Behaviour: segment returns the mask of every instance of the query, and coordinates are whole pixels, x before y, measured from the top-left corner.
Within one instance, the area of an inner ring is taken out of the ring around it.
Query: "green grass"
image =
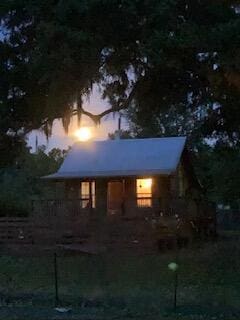
[[[82,311],[107,316],[129,318],[164,316],[171,319],[171,310],[173,302],[173,280],[174,274],[167,267],[170,262],[175,261],[175,252],[169,252],[156,255],[142,256],[120,256],[115,255],[93,256],[62,256],[58,258],[59,284],[59,294],[63,304],[72,305],[76,310],[80,308]],[[177,318],[175,314],[173,319],[206,319],[216,316],[228,319],[240,319],[240,274],[239,270],[240,262],[240,240],[235,236],[212,243],[197,245],[193,248],[181,250],[179,254],[179,281]],[[0,288],[2,305],[45,307],[52,307],[54,299],[54,284],[53,257],[28,257],[22,258],[3,256],[0,259]],[[234,318],[236,313],[239,318]]]

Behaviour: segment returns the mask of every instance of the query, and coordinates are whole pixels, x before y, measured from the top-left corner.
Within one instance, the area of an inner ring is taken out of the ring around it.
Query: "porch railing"
[[[207,203],[181,198],[153,198],[147,197],[140,200],[136,198],[127,199],[119,210],[113,212],[107,211],[105,216],[108,219],[98,219],[102,214],[98,208],[98,203],[96,203],[96,209],[91,209],[86,199],[63,199],[41,200],[33,201],[33,216],[32,223],[35,227],[34,235],[36,239],[41,239],[41,241],[52,241],[58,239],[66,239],[63,241],[76,241],[76,239],[98,239],[109,235],[117,241],[123,238],[122,234],[129,239],[135,238],[138,239],[149,234],[149,238],[152,232],[163,218],[165,222],[171,228],[172,224],[176,225],[176,221],[182,218],[193,221],[204,233],[208,224],[207,218],[212,214]],[[97,235],[103,231],[103,235]],[[39,225],[42,226],[40,231]]]
[[[33,200],[32,203],[32,211],[33,215],[43,215],[51,217],[66,216],[73,216],[71,217],[82,215],[86,215],[90,212],[90,208],[89,199],[49,199],[47,200]]]
[[[137,198],[127,199],[120,208],[116,212],[123,216],[141,215],[147,213],[157,215],[163,214],[168,216],[175,215],[188,215],[197,216],[201,215],[201,211],[207,212],[206,211],[210,210],[209,205],[204,201],[196,201],[183,198],[161,198],[146,197],[142,198]],[[34,215],[42,215],[52,217],[61,217],[66,216],[77,217],[81,216],[86,217],[95,212],[98,214],[98,208],[92,209],[88,199],[51,199],[49,200],[36,200],[32,202],[32,211]]]

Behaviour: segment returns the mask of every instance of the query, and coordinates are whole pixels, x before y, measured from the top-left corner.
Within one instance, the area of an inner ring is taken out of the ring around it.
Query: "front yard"
[[[59,296],[62,305],[71,306],[72,310],[69,314],[61,315],[53,311],[54,303],[54,275],[53,256],[21,256],[16,257],[8,256],[3,249],[0,261],[0,297],[1,301],[0,318],[5,319],[62,319],[166,319],[240,319],[240,275],[239,271],[240,259],[240,240],[237,232],[225,234],[218,241],[198,244],[188,249],[182,249],[179,253],[179,280],[177,309],[175,314],[173,310],[173,297],[174,273],[168,269],[168,264],[176,260],[176,252],[172,251],[151,255],[140,256],[132,255],[118,256],[118,254],[89,256],[69,255],[58,256]]]

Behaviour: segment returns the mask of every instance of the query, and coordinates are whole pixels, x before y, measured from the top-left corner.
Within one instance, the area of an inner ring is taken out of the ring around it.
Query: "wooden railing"
[[[99,212],[95,209],[90,209],[85,199],[62,199],[60,200],[55,199],[51,200],[39,200],[33,202],[33,215],[27,218],[7,217],[0,218],[0,244],[13,243],[21,244],[28,243],[44,243],[67,242],[65,241],[73,242],[93,234],[96,230],[100,230],[98,223],[102,224],[102,220],[95,219]],[[172,222],[172,218],[181,219],[186,221],[185,217],[196,225],[199,233],[206,233],[210,230],[209,225],[213,223],[213,219],[208,220],[211,215],[214,219],[214,215],[207,203],[201,202],[195,203],[188,200],[182,199],[151,198],[151,206],[146,206],[146,202],[141,203],[138,208],[138,199],[134,198],[125,202],[125,209],[115,215],[106,215],[109,219],[104,220],[110,223],[111,227],[109,230],[114,231],[121,238],[123,233],[129,230],[129,237],[132,237],[135,231],[141,229],[142,234],[148,233],[145,228],[152,226],[152,223],[157,221],[163,217]],[[115,217],[120,220],[115,221]],[[121,228],[118,230],[114,229]]]
[[[134,198],[126,200],[118,211],[119,214],[124,216],[140,215],[145,212],[155,215],[163,214],[168,216],[175,215],[185,215],[198,216],[202,214],[202,211],[207,211],[208,204],[203,201],[197,201],[181,198],[164,198],[143,197],[139,198]],[[33,201],[32,206],[33,215],[39,215],[47,217],[84,217],[88,216],[94,212],[98,213],[98,208],[92,210],[88,199],[52,199],[50,200],[39,200]]]
[[[32,201],[32,211],[33,215],[42,215],[51,217],[66,216],[73,216],[71,217],[82,215],[87,215],[90,211],[89,200],[87,199],[51,199],[49,200],[36,200]]]

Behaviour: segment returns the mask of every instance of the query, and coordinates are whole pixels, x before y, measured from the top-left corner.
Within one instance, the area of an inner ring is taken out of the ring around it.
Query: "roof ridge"
[[[168,137],[158,137],[140,138],[133,138],[119,139],[115,139],[97,140],[90,140],[85,142],[81,141],[78,141],[73,144],[74,145],[78,144],[81,145],[85,145],[91,143],[102,143],[111,142],[109,143],[116,142],[125,142],[141,141],[146,140],[144,141],[151,140],[162,140],[179,139],[187,139],[187,136],[172,136]]]

